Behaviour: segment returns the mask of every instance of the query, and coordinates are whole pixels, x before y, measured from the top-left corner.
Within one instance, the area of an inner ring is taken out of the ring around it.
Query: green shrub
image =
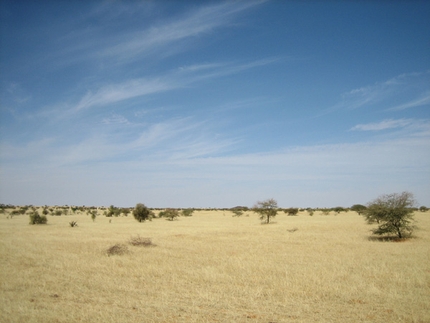
[[[243,215],[243,211],[241,209],[237,209],[235,208],[231,210],[233,214],[233,217],[239,217]]]
[[[159,216],[165,217],[169,220],[172,221],[179,216],[179,214],[178,210],[169,208],[164,211],[165,212],[160,212],[160,214]]]
[[[298,208],[288,208],[284,210],[284,214],[285,213],[289,216],[296,216],[298,214],[299,210]]]
[[[182,215],[187,217],[188,216],[192,216],[192,215],[194,211],[194,209],[190,208],[186,208],[188,209],[183,209],[182,211]]]
[[[151,220],[152,218],[152,213],[144,204],[140,203],[137,203],[133,211],[133,215],[136,220],[140,222],[143,222],[147,220]]]
[[[55,212],[53,214],[57,216],[61,216],[63,213],[63,211],[59,209],[55,210]]]
[[[28,223],[32,225],[39,224],[46,224],[47,222],[47,217],[44,215],[40,216],[38,212],[36,211],[34,211],[29,214],[30,222]]]
[[[336,207],[332,209],[332,210],[338,214],[341,212],[346,212],[347,210],[345,208],[341,207]]]
[[[95,210],[90,210],[92,211],[88,211],[90,212],[92,221],[94,222],[97,216],[96,212],[97,214],[97,211]]]

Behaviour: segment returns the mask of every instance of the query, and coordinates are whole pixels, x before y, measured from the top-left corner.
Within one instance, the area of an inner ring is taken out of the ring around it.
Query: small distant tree
[[[428,211],[428,208],[426,206],[422,206],[418,209],[422,212],[424,212]]]
[[[125,216],[128,216],[129,212],[130,214],[130,209],[128,208],[122,208],[121,211]]]
[[[143,222],[147,220],[151,220],[151,211],[143,204],[141,203],[137,203],[133,211],[133,215],[136,220],[140,222]]]
[[[266,225],[267,224],[269,223],[271,218],[276,216],[278,207],[276,200],[272,199],[268,199],[264,201],[260,201],[255,204],[253,208],[253,211],[260,215],[260,220],[265,220]]]
[[[178,210],[170,208],[169,208],[162,212],[162,216],[167,218],[168,220],[173,221],[177,216],[178,218],[179,214]],[[160,213],[161,215],[161,212]]]
[[[327,216],[328,215],[330,214],[330,209],[322,209],[322,214]]]
[[[285,213],[289,216],[296,216],[298,214],[299,210],[298,208],[286,208],[288,209],[284,209],[284,213]]]
[[[360,215],[365,211],[367,207],[363,205],[359,204],[356,204],[350,207],[351,210],[356,212]]]
[[[378,227],[371,232],[378,235],[391,234],[396,234],[399,239],[403,238],[412,234],[414,227],[412,224],[413,220],[413,208],[415,201],[412,193],[408,192],[403,192],[399,194],[397,193],[383,195],[369,203],[367,208],[363,213],[363,215],[368,224],[378,223]]]
[[[192,216],[192,215],[194,211],[194,209],[190,208],[186,208],[188,209],[183,209],[182,211],[182,215],[188,217],[188,216]]]
[[[338,214],[341,212],[346,212],[346,209],[342,207],[336,207],[332,209],[332,210]]]
[[[113,206],[115,205],[111,205],[108,210],[106,214],[106,217],[111,217],[113,216],[118,217],[121,213],[121,209],[116,207]]]
[[[90,214],[91,218],[93,222],[96,220],[97,214],[97,210],[88,210],[87,213]]]
[[[37,211],[34,211],[29,214],[30,222],[28,223],[32,225],[39,224],[46,224],[47,222],[47,217],[44,215],[41,216]]]

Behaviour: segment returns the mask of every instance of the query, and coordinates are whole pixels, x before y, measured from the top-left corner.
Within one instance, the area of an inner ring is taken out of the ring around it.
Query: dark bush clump
[[[288,208],[284,210],[284,214],[285,213],[289,216],[296,216],[298,214],[299,210],[298,208]]]
[[[128,248],[126,245],[122,244],[116,244],[108,248],[107,252],[108,256],[115,255],[122,255],[126,253],[128,253]]]
[[[182,211],[182,215],[185,216],[192,216],[192,214],[194,211],[194,209],[190,208],[186,208],[188,209],[183,209]]]
[[[142,203],[138,203],[134,209],[133,211],[133,215],[136,220],[140,222],[143,222],[147,220],[151,220],[152,218],[152,214],[150,210],[143,204]]]
[[[40,216],[38,212],[37,211],[33,211],[30,215],[29,214],[30,220],[29,224],[33,224],[31,225],[38,224],[46,224],[47,222],[47,217],[44,215]]]

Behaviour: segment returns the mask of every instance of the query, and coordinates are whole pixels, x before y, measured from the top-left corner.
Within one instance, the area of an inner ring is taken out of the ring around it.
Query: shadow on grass
[[[372,236],[367,239],[370,241],[389,242],[405,242],[412,239],[413,238],[409,236],[409,237],[400,238],[396,236]]]

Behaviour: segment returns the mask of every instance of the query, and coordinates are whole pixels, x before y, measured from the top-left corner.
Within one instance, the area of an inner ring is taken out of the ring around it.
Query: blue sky
[[[382,194],[406,191],[414,193],[419,205],[430,205],[430,5],[427,1],[239,1],[235,2],[199,1],[1,1],[0,88],[0,203],[46,205],[103,205],[132,206],[140,202],[152,207],[232,207],[238,205],[252,206],[258,199],[275,198],[281,207],[328,207],[364,204]]]

